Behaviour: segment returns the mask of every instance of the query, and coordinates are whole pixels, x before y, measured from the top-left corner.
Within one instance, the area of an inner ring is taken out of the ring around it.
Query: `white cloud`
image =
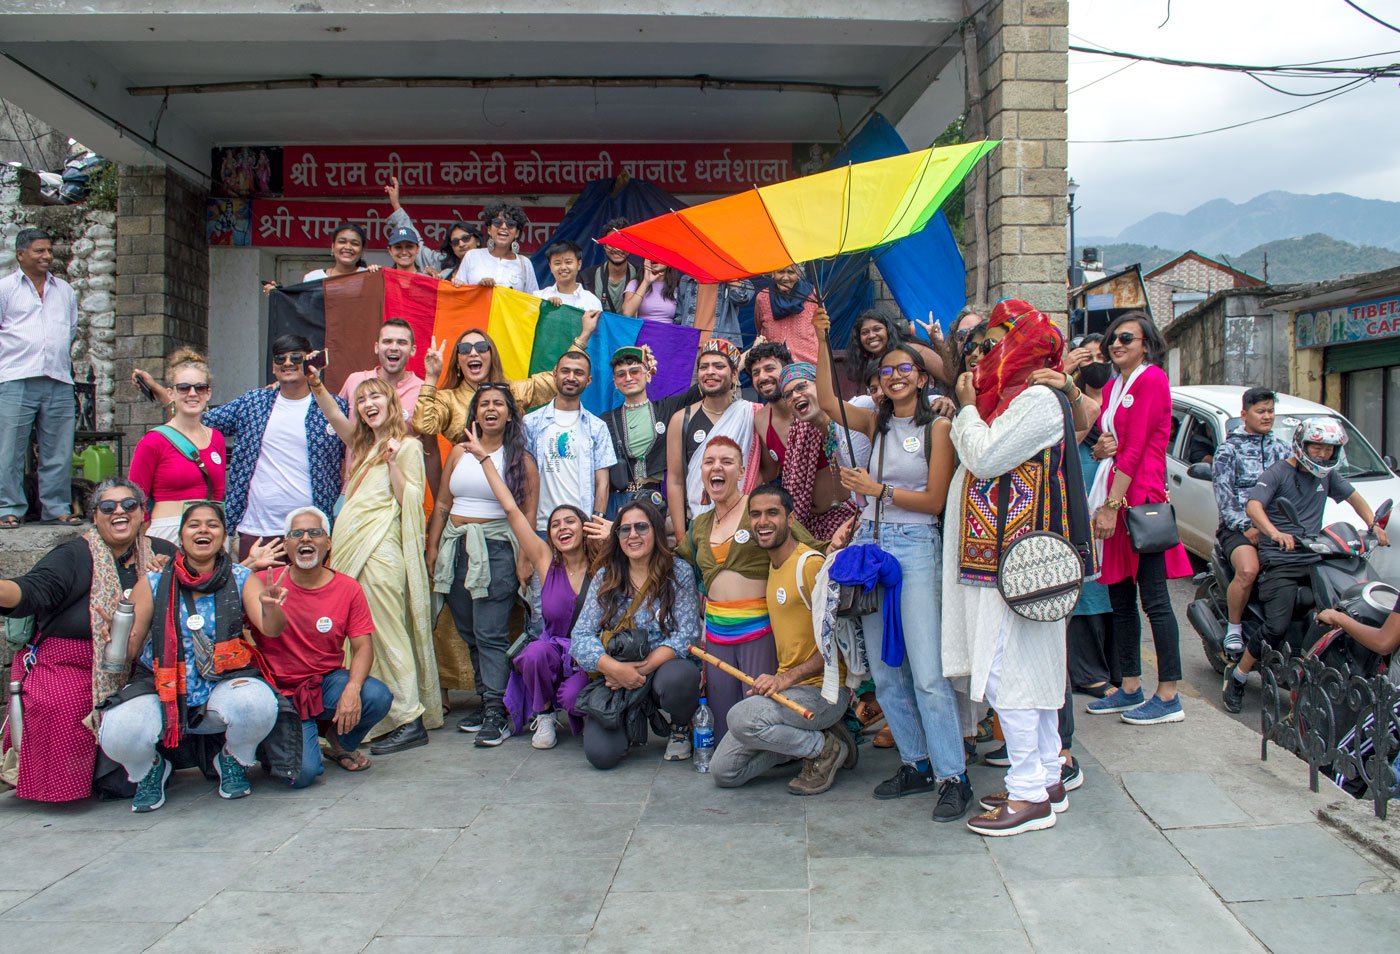
[[[1129,61],[1070,52],[1069,171],[1080,184],[1076,225],[1078,235],[1112,235],[1154,211],[1184,212],[1219,196],[1239,203],[1271,189],[1302,193],[1346,192],[1368,198],[1400,199],[1400,80],[1383,80],[1288,116],[1206,136],[1155,143],[1077,144],[1073,141],[1172,135],[1217,127],[1274,113],[1312,102],[1271,91],[1245,75],[1141,63],[1074,93]],[[1167,23],[1168,0],[1074,0],[1070,4],[1070,43],[1180,59],[1271,65],[1400,50],[1400,35],[1364,18],[1339,0],[1171,0]],[[1383,18],[1400,24],[1400,0],[1363,0],[1361,5]],[[1337,85],[1338,79],[1269,81],[1288,89],[1312,91]],[[1398,53],[1357,63],[1400,63]]]

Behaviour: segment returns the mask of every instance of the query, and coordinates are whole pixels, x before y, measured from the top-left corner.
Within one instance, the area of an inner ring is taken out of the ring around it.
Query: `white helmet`
[[[1347,435],[1341,424],[1333,417],[1312,417],[1300,421],[1293,432],[1292,452],[1301,467],[1316,477],[1324,477],[1341,461],[1341,450],[1347,442]],[[1334,446],[1336,450],[1329,460],[1316,460],[1306,453],[1306,444],[1318,444]]]

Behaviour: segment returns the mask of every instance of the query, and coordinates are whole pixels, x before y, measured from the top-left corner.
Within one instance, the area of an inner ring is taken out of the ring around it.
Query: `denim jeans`
[[[939,530],[933,525],[881,523],[879,546],[899,561],[903,581],[900,605],[906,652],[902,665],[892,669],[879,658],[884,626],[880,612],[862,618],[862,625],[877,696],[903,761],[911,764],[928,757],[939,781],[961,775],[966,770],[958,706],[951,683],[943,674],[941,646],[941,546]],[[862,521],[855,543],[874,543],[872,522]]]
[[[37,429],[38,466],[38,496],[42,506],[42,518],[50,519],[72,512],[71,476],[76,414],[73,386],[43,376],[0,382],[0,516],[10,515],[22,518],[28,509],[24,485],[24,470],[31,430]]]
[[[337,706],[349,680],[349,670],[338,669],[325,676],[322,682],[323,711],[315,718],[301,721],[303,744],[300,772],[295,779],[286,780],[292,788],[303,788],[312,784],[324,771],[319,741],[318,722],[333,720]],[[351,731],[338,736],[342,749],[351,753],[361,744],[369,730],[387,715],[393,703],[393,694],[384,683],[372,677],[367,677],[360,691],[361,718]]]

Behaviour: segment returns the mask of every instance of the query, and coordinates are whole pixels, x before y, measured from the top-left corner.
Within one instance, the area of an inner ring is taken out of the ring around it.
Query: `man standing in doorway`
[[[616,461],[611,439],[603,422],[581,406],[581,395],[591,381],[591,364],[586,352],[570,351],[561,356],[553,370],[558,393],[552,401],[527,415],[524,419],[526,442],[538,465],[540,485],[539,504],[536,516],[537,531],[546,539],[550,514],[560,505],[572,505],[593,516],[602,516],[608,504],[608,470]]]
[[[19,269],[0,280],[0,529],[18,527],[28,508],[24,489],[24,471],[31,431],[37,430],[38,456],[38,494],[43,522],[76,525],[83,521],[72,512],[71,469],[76,416],[70,350],[77,331],[77,300],[70,284],[51,275],[53,256],[51,236],[41,230],[28,228],[17,233],[15,248]]]
[[[345,447],[312,398],[303,368],[311,354],[310,341],[298,335],[281,335],[272,342],[275,389],[256,388],[204,414],[204,423],[235,440],[228,465],[225,502],[228,526],[237,528],[240,560],[260,538],[282,536],[287,515],[298,508],[313,506],[331,515],[341,489]],[[348,414],[348,403],[336,396],[342,412]]]

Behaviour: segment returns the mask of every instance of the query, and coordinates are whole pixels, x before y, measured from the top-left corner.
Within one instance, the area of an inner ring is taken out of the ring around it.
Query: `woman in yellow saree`
[[[357,579],[365,594],[375,623],[373,676],[388,685],[395,697],[389,713],[371,732],[373,755],[387,754],[427,744],[427,730],[442,726],[439,683],[429,612],[430,593],[425,560],[424,468],[421,444],[409,434],[394,388],[377,378],[366,379],[355,391],[352,404],[358,419],[353,422],[340,413],[314,369],[307,373],[317,402],[350,449],[350,471],[342,506],[334,525],[329,567]]]

